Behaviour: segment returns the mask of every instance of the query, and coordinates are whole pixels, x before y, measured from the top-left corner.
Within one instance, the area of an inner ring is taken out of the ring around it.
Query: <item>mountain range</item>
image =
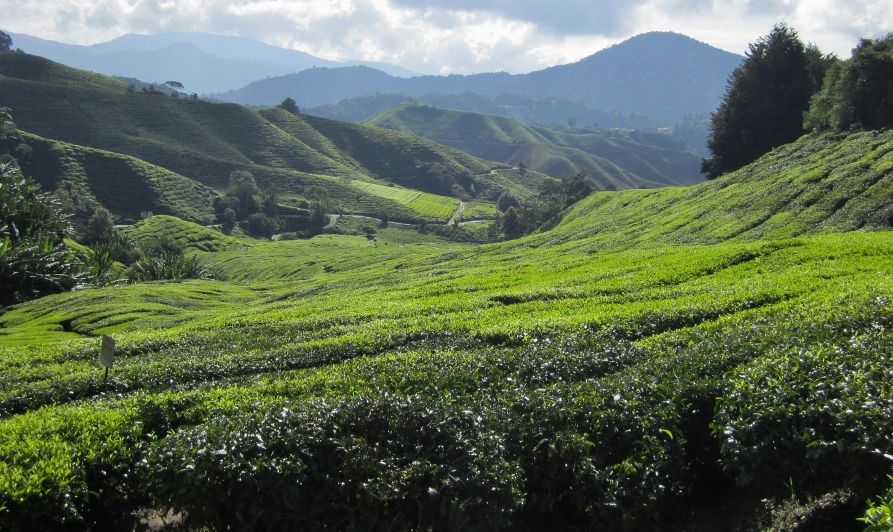
[[[572,64],[553,67],[527,74],[489,73],[470,75],[395,77],[368,67],[330,68],[315,68],[296,73],[256,81],[238,90],[214,95],[217,99],[251,105],[274,105],[290,96],[302,106],[311,107],[335,103],[343,99],[382,93],[400,94],[415,97],[431,93],[446,94],[474,93],[489,98],[510,94],[528,97],[564,100],[607,112],[634,113],[648,117],[668,126],[689,115],[710,113],[718,106],[726,88],[728,77],[741,61],[741,57],[679,34],[668,32],[652,32],[637,36]]]
[[[252,39],[203,33],[164,33],[152,35],[128,34],[110,41],[87,46],[67,44],[43,39],[24,34],[10,33],[17,48],[34,55],[39,55],[70,66],[108,75],[135,78],[149,82],[180,81],[189,92],[208,93],[237,89],[253,81],[273,76],[279,76],[315,67],[336,67],[363,65],[397,76],[411,76],[416,74],[403,68],[383,63],[356,61],[337,62],[323,59],[301,51],[277,47]]]

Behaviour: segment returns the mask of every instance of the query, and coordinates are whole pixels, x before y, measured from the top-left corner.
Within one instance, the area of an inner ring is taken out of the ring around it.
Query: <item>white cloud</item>
[[[420,72],[459,73],[502,70],[520,72],[578,60],[604,47],[643,31],[671,29],[728,50],[743,54],[748,44],[783,20],[794,26],[805,40],[817,43],[822,49],[846,56],[861,36],[877,36],[893,26],[893,0],[604,0],[596,2],[585,0],[355,0],[0,0],[0,10],[7,30],[63,41],[87,44],[107,40],[129,32],[202,31],[251,37],[274,44],[303,50],[328,59],[359,59],[392,62]]]

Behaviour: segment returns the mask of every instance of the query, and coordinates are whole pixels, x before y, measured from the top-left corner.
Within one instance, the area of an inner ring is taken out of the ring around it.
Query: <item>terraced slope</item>
[[[394,218],[409,221],[443,221],[403,205],[349,186],[350,179],[382,183],[388,182],[444,196],[457,196],[454,184],[464,187],[462,194],[472,194],[494,198],[508,186],[528,196],[546,176],[533,174],[522,181],[504,183],[512,174],[494,175],[505,171],[508,166],[484,161],[417,137],[381,129],[292,115],[280,109],[257,112],[235,105],[128,92],[122,83],[22,53],[0,53],[0,106],[10,107],[20,129],[44,138],[131,156],[211,188],[221,189],[234,169],[248,169],[265,185],[275,186],[281,193],[300,195],[307,186],[324,186],[346,211],[373,214],[383,210],[392,211]]]
[[[149,211],[160,214],[168,214],[203,223],[213,223],[214,217],[211,199],[217,195],[214,190],[176,173],[135,158],[111,152],[51,140],[25,133],[23,139],[31,149],[30,156],[21,160],[22,169],[48,190],[59,191],[66,199],[76,195],[79,201],[104,206],[123,219],[138,220],[142,213]]]
[[[594,194],[582,202],[566,216],[563,225],[573,238],[588,234],[602,246],[638,246],[648,243],[717,243],[735,240],[779,239],[809,234],[885,229],[893,225],[893,132],[861,132],[846,136],[806,136],[791,144],[778,148],[749,166],[710,182],[692,187]]]
[[[728,177],[688,189],[596,193],[582,202],[555,229],[511,242],[482,246],[334,237],[201,254],[240,282],[156,283],[73,292],[27,303],[0,316],[0,526],[15,529],[50,523],[124,527],[139,509],[176,507],[191,527],[400,527],[727,529],[732,526],[766,527],[764,502],[829,494],[832,509],[821,515],[833,530],[851,528],[867,497],[884,490],[893,447],[889,429],[893,416],[893,241],[888,223],[891,133],[805,138]],[[111,380],[103,384],[95,360],[99,334],[114,334],[120,348]],[[278,265],[275,269],[245,266],[252,259]],[[643,215],[651,218],[631,227],[624,223]]]
[[[700,157],[671,141],[662,146],[650,144],[646,136],[623,132],[585,131],[564,131],[527,125],[508,117],[442,109],[421,105],[405,104],[370,119],[368,124],[418,135],[485,159],[505,162],[516,166],[521,163],[534,170],[557,176],[566,176],[585,171],[592,174],[594,180],[603,188],[621,189],[698,183],[703,180],[700,174]]]

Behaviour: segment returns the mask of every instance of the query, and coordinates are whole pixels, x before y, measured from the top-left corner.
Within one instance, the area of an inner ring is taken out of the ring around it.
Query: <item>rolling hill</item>
[[[525,122],[539,124],[565,124],[572,122],[584,127],[635,129],[648,129],[657,127],[658,122],[638,114],[594,110],[582,104],[554,98],[532,97],[509,94],[502,94],[493,98],[485,97],[475,93],[449,94],[428,93],[418,97],[379,93],[375,95],[344,99],[337,103],[301,109],[304,113],[343,121],[362,122],[406,103],[423,104],[441,108],[511,117]]]
[[[256,112],[240,106],[129,91],[124,82],[74,69],[25,53],[4,53],[0,55],[0,106],[11,107],[18,126],[27,133],[69,145],[86,147],[129,156],[192,181],[192,187],[222,190],[234,169],[250,170],[263,185],[276,188],[283,196],[300,197],[308,186],[324,187],[346,212],[373,214],[390,211],[392,220],[444,222],[450,217],[431,216],[429,210],[420,211],[394,200],[387,186],[404,187],[439,195],[443,204],[456,204],[458,194],[493,200],[503,189],[527,197],[546,176],[532,172],[522,177],[505,164],[485,161],[414,136],[370,126],[337,122],[315,117],[290,114],[280,108]],[[160,203],[153,209],[138,209],[185,215],[198,220],[198,214],[169,209]],[[372,188],[365,183],[383,185]],[[120,209],[111,211],[123,216]]]
[[[655,134],[650,139],[645,133],[613,132],[594,130],[560,130],[527,125],[507,117],[441,109],[435,107],[405,104],[368,120],[369,124],[421,136],[485,159],[499,161],[516,166],[522,163],[533,170],[556,176],[569,176],[582,171],[590,174],[600,188],[621,189],[690,184],[702,181],[700,170],[701,158],[687,151],[668,137]],[[648,142],[663,141],[661,147]]]
[[[585,105],[594,110],[639,114],[665,125],[675,124],[688,115],[710,113],[717,107],[726,88],[727,78],[743,58],[678,34],[667,32],[655,32],[640,35],[572,64],[559,66],[527,74],[490,73],[464,76],[423,76],[401,79],[367,68],[320,68],[253,82],[240,89],[215,96],[223,100],[252,105],[275,105],[290,95],[302,106],[311,107],[336,103],[343,99],[392,92],[416,98],[430,93],[449,94],[475,93],[490,98],[511,94],[544,99],[555,98]]]
[[[381,70],[396,76],[413,76],[411,72],[396,66],[379,63],[356,61],[339,62],[322,59],[300,51],[275,47],[252,39],[203,33],[164,33],[153,35],[128,34],[110,41],[87,46],[66,44],[22,34],[12,33],[14,44],[27,53],[42,56],[66,65],[112,76],[130,77],[150,82],[162,83],[169,80],[178,80],[184,84],[188,92],[211,93],[236,89],[256,80],[298,72],[315,67],[333,68],[352,65],[363,65]]]
[[[889,487],[893,382],[893,218],[893,132],[870,132],[833,136],[807,136],[732,174],[693,187],[595,192],[572,208],[555,228],[514,241],[478,246],[420,239],[410,246],[393,227],[377,246],[358,236],[338,235],[204,252],[199,257],[239,280],[139,284],[60,294],[24,304],[0,315],[0,528],[47,526],[130,528],[146,510],[176,509],[188,527],[421,528],[560,529],[707,530],[783,528],[812,522],[834,530],[859,529],[866,502]],[[102,382],[95,360],[101,334],[114,334],[119,350],[109,382]]]

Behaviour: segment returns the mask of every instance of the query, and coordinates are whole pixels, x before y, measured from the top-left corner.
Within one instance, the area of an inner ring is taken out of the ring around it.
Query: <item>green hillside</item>
[[[217,230],[171,216],[157,215],[145,219],[123,230],[123,234],[142,246],[161,237],[166,238],[185,249],[212,252],[218,252],[231,248],[248,246],[255,241],[247,238],[243,239],[225,234]]]
[[[66,293],[23,304],[0,318],[0,528],[15,529],[55,524],[127,528],[136,511],[175,508],[190,528],[398,528],[577,529],[680,530],[779,529],[798,512],[835,530],[854,529],[867,499],[886,490],[893,446],[889,429],[893,414],[893,243],[891,227],[893,132],[804,138],[725,178],[688,188],[595,193],[581,202],[554,229],[513,241],[483,246],[456,244],[391,226],[377,244],[363,237],[338,234],[199,254],[231,280],[140,284]],[[114,334],[118,357],[107,384],[95,362],[99,334]]]
[[[751,165],[715,180],[697,186],[594,194],[582,202],[566,216],[563,225],[578,238],[580,233],[592,236],[600,245],[633,247],[655,242],[670,244],[695,243],[717,243],[736,240],[779,239],[811,234],[884,229],[893,225],[893,132],[865,132],[842,136],[805,136],[796,142],[776,149]]]
[[[138,220],[144,212],[173,215],[203,223],[212,223],[214,215],[211,200],[216,194],[212,189],[176,173],[132,157],[52,140],[25,133],[23,139],[31,149],[30,155],[21,161],[22,169],[48,190],[55,190],[68,201],[75,201],[104,206],[117,216],[125,219]]]
[[[493,200],[508,186],[528,195],[546,176],[534,174],[525,182],[507,183],[490,173],[506,166],[484,161],[416,137],[370,127],[290,114],[280,109],[256,112],[240,106],[128,91],[125,85],[110,78],[73,69],[22,53],[0,53],[0,106],[11,107],[18,127],[39,137],[134,157],[200,184],[220,191],[234,169],[250,170],[263,186],[273,186],[282,194],[301,196],[305,188],[316,185],[325,188],[344,211],[366,214],[389,211],[395,220],[445,222],[450,216],[435,216],[349,185],[351,180],[396,184],[444,196],[471,195]],[[178,213],[197,220],[196,214],[167,209],[162,212]]]
[[[557,176],[568,176],[584,171],[589,172],[601,187],[615,189],[690,184],[702,181],[699,170],[700,158],[666,139],[663,146],[648,142],[658,140],[659,135],[653,135],[654,139],[628,132],[561,130],[526,125],[512,118],[437,108],[423,105],[405,104],[368,120],[373,125],[419,135],[485,159],[500,161],[516,166],[521,163],[534,170]]]

